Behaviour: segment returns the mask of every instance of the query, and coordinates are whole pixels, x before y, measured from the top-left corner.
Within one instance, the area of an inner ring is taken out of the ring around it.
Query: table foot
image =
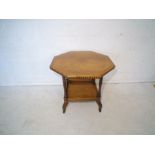
[[[99,109],[99,112],[103,111],[102,110],[102,104],[100,100],[101,99],[97,99],[96,101],[98,105]]]
[[[68,104],[68,103],[69,102],[65,101],[62,107],[63,111],[64,114],[66,112],[66,108]]]

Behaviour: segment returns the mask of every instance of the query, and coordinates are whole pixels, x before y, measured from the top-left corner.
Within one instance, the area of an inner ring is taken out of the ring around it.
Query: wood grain
[[[90,51],[73,51],[69,52],[55,56],[50,66],[51,69],[56,72],[67,78],[78,78],[87,79],[85,78],[91,79],[100,78],[107,73],[113,69],[114,69],[115,66],[109,57],[105,55],[98,53]]]

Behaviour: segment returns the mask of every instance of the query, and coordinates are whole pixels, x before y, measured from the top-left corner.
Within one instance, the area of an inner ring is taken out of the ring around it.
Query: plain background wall
[[[49,66],[52,60],[53,56],[67,51],[76,50],[91,50],[106,54],[110,56],[116,66],[116,70],[105,78],[106,82],[114,83],[133,82],[142,82],[155,81],[155,20],[0,20],[0,85],[24,85],[57,84],[61,84],[61,76],[49,70]]]

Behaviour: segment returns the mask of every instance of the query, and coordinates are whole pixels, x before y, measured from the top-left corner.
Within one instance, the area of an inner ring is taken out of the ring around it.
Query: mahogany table
[[[96,101],[98,105],[100,113],[102,108],[101,97],[101,89],[103,76],[115,68],[115,66],[109,57],[105,55],[91,51],[71,51],[66,53],[65,53],[55,56],[50,66],[50,69],[60,74],[62,77],[64,89],[64,96],[63,113],[65,113],[66,109],[67,106],[69,101]],[[95,80],[99,78],[99,87],[97,87]]]

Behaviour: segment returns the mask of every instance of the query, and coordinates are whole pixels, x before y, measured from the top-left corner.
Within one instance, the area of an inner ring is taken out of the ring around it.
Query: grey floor
[[[63,90],[62,86],[18,86],[0,87],[0,134],[155,134],[155,88],[153,83],[130,83],[126,84],[103,84],[102,91],[103,92],[102,97],[103,109],[101,113],[98,112],[98,108],[96,102],[76,102],[70,103],[67,109],[66,114],[62,114],[62,110],[61,108],[63,101]]]

